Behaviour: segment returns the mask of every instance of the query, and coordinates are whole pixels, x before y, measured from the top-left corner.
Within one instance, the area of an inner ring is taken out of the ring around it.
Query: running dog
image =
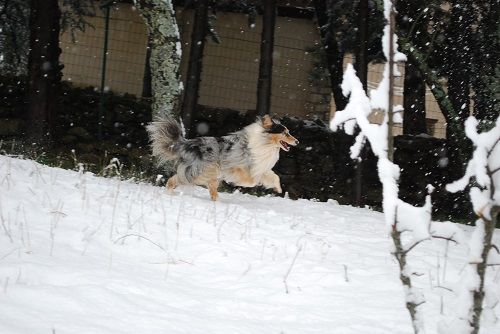
[[[200,137],[192,139],[184,139],[181,128],[178,122],[170,118],[152,122],[146,127],[152,143],[152,154],[159,159],[160,164],[172,160],[176,162],[177,173],[168,179],[166,187],[171,191],[180,184],[193,184],[206,186],[213,201],[217,201],[219,181],[223,181],[244,187],[253,187],[261,185],[278,193],[282,192],[279,176],[271,170],[279,159],[279,150],[289,151],[290,145],[295,146],[300,142],[290,134],[288,129],[277,121],[266,115],[239,131],[222,137]]]

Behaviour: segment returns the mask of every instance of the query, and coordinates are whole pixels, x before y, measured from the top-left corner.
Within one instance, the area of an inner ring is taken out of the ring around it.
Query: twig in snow
[[[343,264],[344,270],[344,272],[345,282],[349,282],[349,280],[347,270],[347,265]]]
[[[181,197],[180,204],[177,217],[176,224],[176,235],[175,250],[179,249],[178,248],[179,240],[180,228],[180,224],[181,214],[184,210],[184,204],[183,197],[183,193],[181,193]]]
[[[117,203],[120,189],[120,181],[117,181],[117,188],[115,193],[114,202],[113,206],[111,223],[110,230],[110,234],[109,236],[112,241],[113,235],[114,225],[114,221],[115,217]]]
[[[24,221],[24,225],[26,228],[27,241],[29,252],[31,252],[31,238],[29,230],[28,219],[27,221],[25,208],[23,205],[23,213]]]
[[[265,247],[266,247],[267,239],[264,239],[263,243],[262,244],[261,255],[260,259],[263,260]]]
[[[439,285],[437,285],[436,288],[440,288],[446,290],[450,292],[453,292],[453,290],[449,288]]]
[[[436,254],[437,258],[437,286],[440,286],[440,267],[441,269],[440,262],[439,253]]]
[[[447,240],[446,243],[445,251],[445,255],[443,267],[443,282],[447,281],[446,280],[447,264],[448,256],[449,240]]]
[[[288,277],[290,274],[297,258],[299,254],[302,249],[302,245],[300,245],[297,249],[297,250],[293,259],[283,279],[283,284],[284,282],[286,294],[289,294],[289,291],[287,281]]]
[[[0,221],[1,223],[5,233],[9,239],[11,243],[13,243],[13,239],[9,230],[5,224],[5,220],[3,216],[2,206],[0,201]]]
[[[453,242],[456,244],[458,244],[458,241],[454,240],[452,235],[452,237],[448,237],[433,235],[430,237],[437,239],[442,239]]]
[[[110,254],[108,266],[108,270],[111,270],[112,265],[113,261],[113,254],[111,251]]]
[[[134,234],[133,233],[125,235],[121,237],[120,237],[113,242],[116,243],[121,240],[131,236],[133,236],[144,239],[148,241],[162,250],[162,251],[167,252],[162,246],[158,244],[151,240],[150,239],[138,234]]]
[[[220,244],[221,240],[220,235],[221,235],[221,231],[222,227],[227,220],[228,219],[224,219],[219,226],[217,230],[217,240]]]
[[[12,176],[11,173],[11,159],[8,159],[7,164],[7,172],[5,176],[0,184],[4,185],[3,184],[5,181],[7,184],[7,190],[11,189],[10,188]]]
[[[242,274],[241,277],[245,276],[251,269],[252,267],[250,263],[248,263],[248,265],[246,269]]]
[[[428,238],[424,238],[426,239],[422,239],[413,243],[410,247],[403,251],[403,253],[408,254],[411,250],[424,241],[428,240]]]
[[[1,257],[0,260],[3,260],[4,259],[16,251],[19,250],[19,247],[17,247],[15,248]]]
[[[67,215],[62,212],[63,204],[59,199],[56,209],[51,210],[50,212],[52,216],[50,224],[50,236],[51,240],[50,251],[50,256],[54,255],[53,254],[54,245],[55,237],[55,228],[57,227],[60,217],[63,217]]]
[[[7,291],[7,290],[9,282],[10,277],[7,277],[5,282],[4,285],[4,292],[6,295]]]

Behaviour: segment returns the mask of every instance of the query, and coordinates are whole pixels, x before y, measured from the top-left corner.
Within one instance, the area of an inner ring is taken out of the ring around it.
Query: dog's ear
[[[265,115],[261,120],[262,121],[262,125],[265,129],[269,129],[271,128],[273,124],[273,120],[272,119],[269,115]]]

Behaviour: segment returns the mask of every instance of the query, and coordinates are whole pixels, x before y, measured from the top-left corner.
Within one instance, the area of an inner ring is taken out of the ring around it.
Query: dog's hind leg
[[[169,193],[173,193],[173,189],[175,189],[178,185],[179,184],[178,177],[179,176],[175,175],[171,177],[170,177],[167,182],[166,187],[169,192]]]
[[[274,191],[278,193],[282,193],[282,189],[280,184],[280,180],[279,176],[272,171],[268,171],[262,176],[261,181],[261,183],[264,187],[268,189],[273,188]]]
[[[210,181],[209,179],[207,186],[209,190],[211,199],[213,201],[217,201],[218,197],[218,189],[219,183],[217,179],[211,179]]]
[[[218,180],[220,172],[219,166],[217,164],[213,164],[206,167],[201,175],[195,178],[194,183],[198,185],[205,186],[208,188],[210,195],[211,199],[215,202],[218,198],[218,193],[217,191],[219,183],[219,180]]]

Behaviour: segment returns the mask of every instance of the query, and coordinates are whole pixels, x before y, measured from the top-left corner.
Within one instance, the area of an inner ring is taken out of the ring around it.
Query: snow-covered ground
[[[296,334],[319,333],[412,333],[396,262],[390,254],[390,243],[382,214],[365,209],[311,201],[222,193],[218,203],[210,202],[207,189],[185,188],[172,197],[160,187],[46,167],[34,162],[0,156],[0,333],[190,333],[255,333]],[[424,305],[425,322],[428,333],[435,333],[437,321],[453,314],[455,294],[450,291],[464,267],[467,250],[465,245],[438,239],[420,244],[410,254],[410,262],[415,270],[414,283],[423,290],[426,301]],[[500,265],[489,268],[489,278],[500,291]],[[484,328],[482,333],[500,333],[500,321],[494,327]],[[500,231],[496,231],[495,242],[500,243]],[[462,227],[467,237],[471,228]],[[500,305],[494,311],[500,318]]]

